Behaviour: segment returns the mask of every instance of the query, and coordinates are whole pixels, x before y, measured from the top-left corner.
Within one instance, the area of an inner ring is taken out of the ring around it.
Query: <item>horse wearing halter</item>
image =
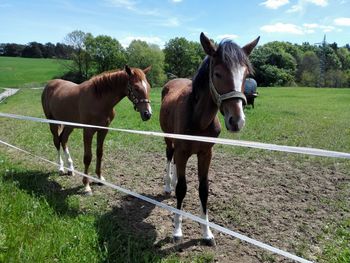
[[[220,108],[221,104],[224,100],[227,100],[233,98],[241,99],[242,100],[244,105],[248,104],[247,103],[247,101],[246,97],[243,92],[237,91],[234,90],[224,94],[219,94],[216,89],[213,83],[212,78],[212,66],[213,62],[211,57],[210,59],[209,66],[209,89],[215,104]]]
[[[133,87],[130,83],[130,81],[129,80],[127,86],[128,90],[128,94],[127,95],[129,99],[133,104],[134,106],[134,110],[136,111],[140,111],[137,109],[137,105],[141,103],[151,103],[151,101],[147,99],[138,99],[135,95],[134,90],[133,92]]]

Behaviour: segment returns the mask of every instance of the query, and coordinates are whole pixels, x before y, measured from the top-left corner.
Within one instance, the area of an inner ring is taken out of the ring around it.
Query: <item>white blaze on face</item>
[[[242,92],[243,81],[244,75],[246,71],[246,67],[243,66],[238,68],[233,72],[233,77],[235,88],[234,86],[235,91],[236,91]],[[240,130],[243,126],[245,121],[245,115],[243,109],[243,104],[242,100],[239,100],[239,102],[240,114],[242,118],[239,121],[238,125],[240,128]]]
[[[142,81],[142,85],[145,90],[145,91],[147,95],[147,85],[145,81],[143,79]]]
[[[142,80],[141,82],[143,87],[145,89],[146,95],[147,93],[147,85],[146,81]],[[149,103],[148,102],[147,109],[148,110],[151,115],[152,113],[152,109]]]

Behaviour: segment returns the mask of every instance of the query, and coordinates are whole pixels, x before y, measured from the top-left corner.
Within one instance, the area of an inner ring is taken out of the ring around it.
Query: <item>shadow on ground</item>
[[[32,195],[39,197],[43,197],[52,208],[56,211],[58,215],[63,215],[73,217],[75,217],[81,212],[77,209],[70,207],[67,199],[70,195],[77,194],[80,190],[82,186],[66,189],[64,189],[60,184],[53,180],[49,178],[52,174],[52,173],[35,170],[18,171],[14,170],[7,173],[2,177],[6,181],[11,181],[15,183],[17,187],[23,190]]]

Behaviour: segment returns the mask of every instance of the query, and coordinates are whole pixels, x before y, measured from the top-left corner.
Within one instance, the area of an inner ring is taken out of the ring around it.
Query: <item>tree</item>
[[[44,58],[51,58],[55,57],[55,45],[52,43],[49,42],[47,43],[43,46],[43,49],[42,54]]]
[[[25,46],[23,45],[13,43],[9,43],[4,45],[4,54],[2,55],[7,56],[14,57],[21,56],[23,50]]]
[[[89,78],[90,76],[91,59],[88,53],[86,52],[85,43],[86,38],[90,37],[92,35],[89,33],[85,33],[79,30],[75,30],[67,35],[65,38],[65,43],[72,47],[74,51],[72,52],[71,57],[73,63],[69,70],[73,72],[76,76],[74,80],[77,82],[80,82]]]
[[[294,85],[295,81],[295,76],[297,63],[295,58],[284,50],[283,45],[279,42],[271,42],[273,43],[268,43],[255,49],[251,55],[251,61],[255,69],[255,77],[258,83],[263,86],[277,86]]]
[[[117,68],[121,68],[125,66],[126,60],[126,55],[124,50],[121,44],[115,39],[109,36],[101,35],[95,38],[90,34],[85,40],[86,50],[89,55],[92,59],[94,63],[96,68],[96,72],[99,73],[109,70]]]
[[[344,48],[339,48],[336,53],[340,61],[342,66],[341,65],[342,70],[349,70],[350,68],[350,52],[347,48],[343,47]]]
[[[37,42],[31,42],[27,45],[26,45],[22,52],[21,56],[23,57],[32,58],[42,58],[43,56],[42,52],[43,48],[43,45]]]
[[[314,87],[317,86],[319,77],[320,77],[320,62],[318,57],[315,52],[311,51],[308,51],[304,53],[302,60],[298,67],[298,75],[297,73],[298,78],[297,80],[301,85],[306,86],[310,86]]]
[[[200,44],[196,42],[189,41],[182,37],[178,38],[179,37],[170,40],[166,43],[164,51],[165,55],[165,66],[166,72],[176,75],[178,77],[189,77],[193,76],[199,66],[205,55]]]
[[[138,67],[142,69],[146,68],[150,65],[152,66],[152,70],[148,74],[148,79],[151,85],[162,86],[166,80],[166,76],[164,72],[164,54],[160,48],[157,45],[151,44],[150,45],[143,41],[139,40],[133,40],[130,44],[126,51],[127,55],[127,62],[129,66]]]

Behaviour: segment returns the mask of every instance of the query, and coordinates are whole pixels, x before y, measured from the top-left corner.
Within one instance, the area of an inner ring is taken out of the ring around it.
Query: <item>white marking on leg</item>
[[[91,195],[92,194],[92,190],[89,183],[88,182],[85,186],[84,190],[85,194]]]
[[[169,160],[167,163],[166,169],[166,173],[164,177],[164,184],[165,182],[164,191],[169,194],[170,194],[172,190],[171,184],[173,175],[172,172],[172,164]]]
[[[172,176],[171,185],[172,189],[176,190],[174,189],[176,189],[177,181],[177,171],[176,164],[175,166],[173,159],[171,163],[172,172]]]
[[[182,216],[177,214],[175,214],[174,221],[174,229],[173,236],[177,238],[181,238],[183,236],[182,231]]]
[[[214,239],[214,237],[208,225],[202,224],[201,225],[203,235],[203,239],[209,240]],[[208,216],[208,212],[205,214],[204,215],[202,204],[201,206],[201,218],[205,220],[205,221],[209,223]]]
[[[67,146],[64,150],[64,152],[66,164],[69,169],[69,171],[73,172],[71,173],[74,174],[74,167],[72,159],[68,149],[68,148]]]
[[[60,150],[58,150],[57,161],[58,159],[59,169],[59,173],[63,174],[64,172],[64,163],[61,157]]]
[[[99,176],[98,176],[101,181],[106,181],[106,179],[101,175]]]

